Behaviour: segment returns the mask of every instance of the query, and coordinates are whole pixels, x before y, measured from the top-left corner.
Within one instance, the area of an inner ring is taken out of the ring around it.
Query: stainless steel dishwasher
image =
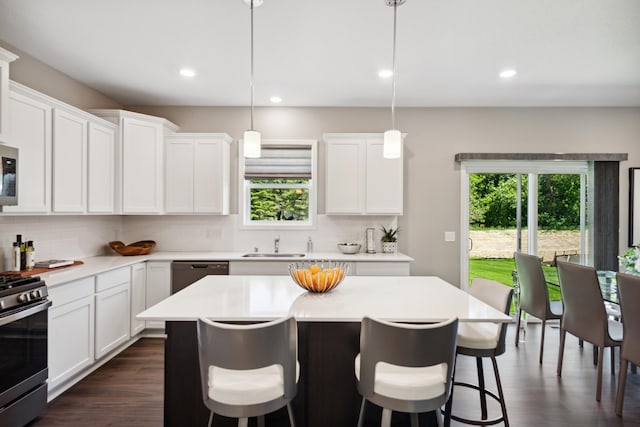
[[[171,266],[171,294],[175,293],[204,277],[210,275],[229,275],[229,261],[220,261],[182,260],[180,261],[172,261]]]

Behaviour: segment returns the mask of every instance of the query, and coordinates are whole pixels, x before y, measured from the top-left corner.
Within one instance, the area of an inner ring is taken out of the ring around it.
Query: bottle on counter
[[[15,272],[17,272],[21,270],[20,259],[20,247],[18,242],[14,242],[13,244],[12,251],[12,259],[11,270]]]
[[[307,253],[313,253],[313,242],[311,236],[308,237],[307,246]]]
[[[20,270],[18,270],[18,271],[26,269],[26,247],[25,242],[22,241],[22,236],[23,235],[20,234],[16,235],[16,240],[18,244],[19,248],[20,260]]]
[[[26,247],[26,269],[30,271],[34,269],[35,265],[35,249],[33,245],[33,241],[28,241]]]

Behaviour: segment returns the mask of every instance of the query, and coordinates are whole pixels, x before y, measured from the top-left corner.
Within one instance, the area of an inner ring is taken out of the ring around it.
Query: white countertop
[[[329,293],[321,294],[309,293],[297,286],[289,276],[207,276],[138,315],[138,319],[147,320],[192,321],[202,317],[220,321],[254,321],[271,320],[291,314],[299,321],[318,321],[359,322],[365,315],[393,321],[435,322],[457,317],[463,322],[484,321],[509,322],[511,318],[471,296],[467,293],[437,277],[429,276],[386,277],[368,276],[349,276],[336,288]]]
[[[187,252],[167,252],[157,251],[147,255],[135,256],[122,256],[117,254],[80,259],[85,264],[54,270],[47,273],[38,274],[44,279],[48,286],[53,286],[90,276],[111,270],[145,261],[197,260],[257,262],[255,261],[282,261],[287,262],[309,260],[329,260],[363,262],[410,262],[414,259],[404,254],[385,254],[381,253],[371,254],[361,253],[349,255],[338,252],[327,252],[306,254],[302,257],[267,257],[251,258],[241,256],[250,252],[205,252],[201,251]]]

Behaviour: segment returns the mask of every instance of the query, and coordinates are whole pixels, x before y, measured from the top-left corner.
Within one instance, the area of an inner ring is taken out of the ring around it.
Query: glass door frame
[[[527,234],[527,253],[537,254],[538,226],[538,175],[549,174],[578,174],[581,178],[580,203],[580,219],[581,263],[593,265],[593,233],[586,233],[586,229],[593,230],[593,221],[591,217],[587,218],[586,212],[594,212],[593,207],[593,162],[587,161],[555,161],[499,160],[466,160],[461,162],[461,215],[460,238],[460,287],[465,290],[469,285],[469,180],[470,174],[483,173],[528,174],[528,196],[527,207],[528,211]],[[586,188],[585,179],[588,179],[588,188]]]

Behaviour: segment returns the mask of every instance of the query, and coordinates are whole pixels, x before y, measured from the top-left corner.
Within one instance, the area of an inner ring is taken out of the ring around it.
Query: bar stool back
[[[623,323],[623,339],[620,356],[620,376],[618,386],[616,401],[616,412],[620,417],[622,414],[628,364],[630,362],[636,365],[640,364],[640,309],[640,276],[618,273],[617,276],[617,283]]]
[[[293,316],[269,322],[247,325],[236,325],[214,322],[207,319],[199,319],[197,327],[202,394],[204,403],[210,410],[209,426],[211,425],[214,413],[228,417],[238,418],[238,426],[247,425],[248,417],[259,417],[259,426],[264,424],[264,415],[286,406],[288,411],[290,424],[294,427],[294,419],[290,403],[296,394],[299,369],[297,361],[297,325]]]
[[[467,424],[483,426],[497,424],[503,421],[505,426],[509,426],[506,406],[497,364],[496,357],[505,352],[505,346],[507,326],[504,322],[499,324],[483,322],[479,323],[461,323],[458,333],[457,355],[465,355],[475,357],[478,377],[478,385],[456,381],[454,372],[454,386],[445,411],[445,425],[449,425],[451,419]],[[475,297],[496,309],[509,314],[514,289],[506,285],[485,278],[474,278],[469,293]],[[473,420],[452,414],[453,398],[456,386],[471,388],[478,391],[480,396],[481,419]],[[482,358],[491,358],[498,393],[497,395],[485,388],[484,372]],[[487,396],[491,397],[500,404],[502,416],[494,419],[488,419]]]
[[[361,324],[360,353],[355,360],[355,369],[358,391],[363,397],[358,426],[363,426],[366,400],[383,408],[382,425],[390,425],[391,411],[410,413],[412,426],[417,426],[419,413],[436,411],[438,425],[442,425],[440,410],[449,397],[454,363],[458,320],[454,318],[440,323],[423,325],[395,323],[364,317]]]

